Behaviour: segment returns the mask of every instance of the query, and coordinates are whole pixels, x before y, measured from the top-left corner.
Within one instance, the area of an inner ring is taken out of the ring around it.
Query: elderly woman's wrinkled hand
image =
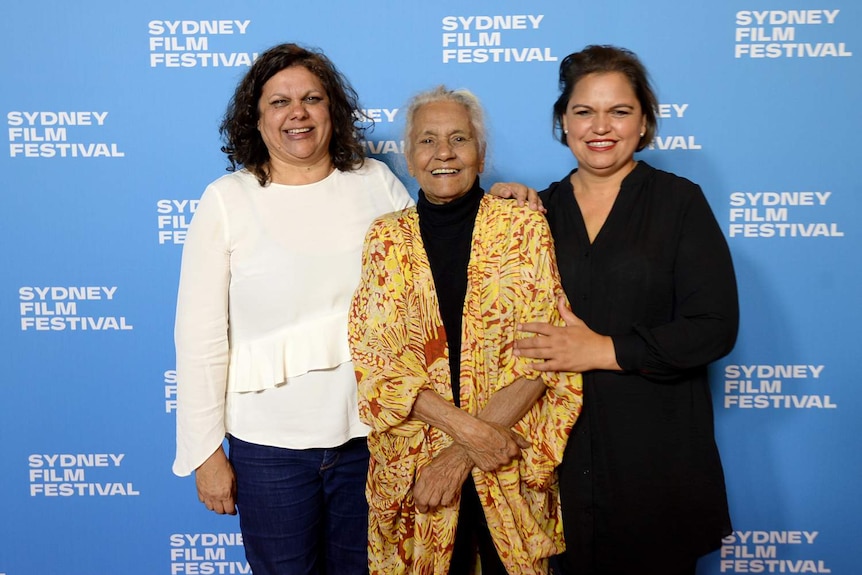
[[[474,464],[463,447],[457,444],[453,444],[443,450],[426,466],[421,470],[413,486],[413,494],[414,502],[418,511],[424,513],[432,512],[440,507],[444,507],[451,504],[459,493]]]
[[[512,430],[504,426],[491,422],[475,419],[476,424],[464,429],[456,441],[463,446],[467,454],[476,466],[487,472],[492,472],[520,457],[522,448],[529,447],[530,443]]]

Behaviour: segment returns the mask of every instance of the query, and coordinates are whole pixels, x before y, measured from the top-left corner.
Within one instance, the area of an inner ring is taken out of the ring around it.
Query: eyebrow
[[[417,133],[417,135],[439,135],[439,133],[431,129],[426,129],[422,131]],[[447,134],[449,135],[457,135],[462,134],[467,135],[471,135],[471,133],[462,129],[458,129]]]
[[[326,92],[321,90],[315,89],[310,89],[302,94],[302,96],[306,96],[314,94],[317,95],[321,95],[325,96]],[[270,94],[269,93],[269,97],[279,96],[280,97],[290,97],[289,95],[283,92],[277,91]]]
[[[611,109],[616,108],[627,108],[634,109],[635,107],[634,105],[625,103],[617,103],[619,104],[614,104],[610,106]],[[571,109],[579,107],[583,108],[594,109],[592,106],[585,104],[581,104],[575,103],[570,106],[570,110]]]

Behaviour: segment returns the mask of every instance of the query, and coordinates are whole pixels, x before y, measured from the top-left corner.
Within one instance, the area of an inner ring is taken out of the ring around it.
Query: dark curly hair
[[[259,112],[258,105],[264,84],[273,76],[284,69],[301,65],[319,78],[328,96],[332,131],[329,152],[334,166],[340,171],[350,171],[363,166],[365,153],[362,143],[365,127],[356,124],[356,118],[360,117],[358,96],[348,81],[328,58],[322,52],[290,43],[273,46],[260,55],[240,82],[228,106],[219,130],[224,143],[221,149],[228,157],[230,164],[227,171],[235,171],[239,168],[245,168],[255,175],[263,187],[271,180],[268,168],[270,156],[258,129]]]
[[[623,74],[628,80],[640,104],[642,111],[646,118],[646,129],[638,144],[637,151],[640,151],[651,143],[657,131],[657,118],[656,113],[658,102],[645,67],[634,53],[626,49],[608,45],[589,45],[580,51],[566,56],[560,64],[559,73],[559,88],[561,92],[553,107],[553,130],[555,139],[567,146],[566,138],[562,128],[562,120],[575,86],[587,74],[618,72]]]

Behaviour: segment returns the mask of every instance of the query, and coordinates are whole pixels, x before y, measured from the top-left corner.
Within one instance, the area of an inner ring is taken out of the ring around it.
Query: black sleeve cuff
[[[622,369],[627,372],[640,372],[645,365],[648,354],[648,347],[645,341],[635,333],[631,333],[612,337],[617,362]]]

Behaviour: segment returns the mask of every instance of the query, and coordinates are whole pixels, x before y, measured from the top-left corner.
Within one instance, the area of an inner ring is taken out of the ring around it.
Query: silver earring
[[[642,132],[639,134],[641,138],[642,137],[645,135],[645,132]]]
[[[568,135],[566,134],[568,134],[568,130],[566,129],[564,129],[564,134]]]

